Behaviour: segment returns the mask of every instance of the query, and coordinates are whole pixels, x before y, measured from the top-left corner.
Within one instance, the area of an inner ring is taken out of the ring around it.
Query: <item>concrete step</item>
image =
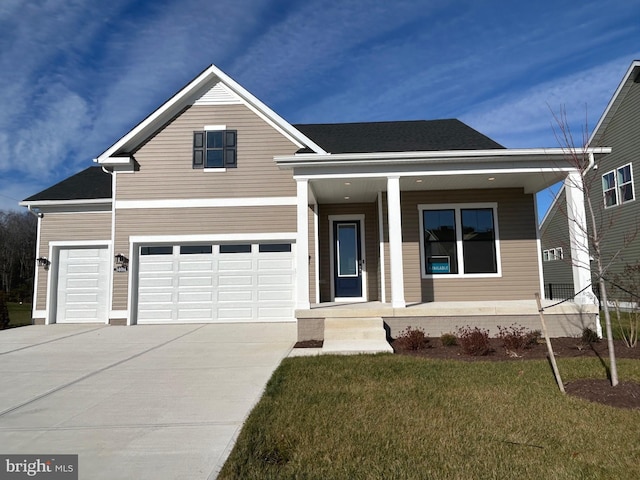
[[[324,341],[321,353],[346,354],[393,352],[391,347],[386,340],[386,332],[384,328],[384,323],[381,317],[367,317],[363,318],[325,318]]]

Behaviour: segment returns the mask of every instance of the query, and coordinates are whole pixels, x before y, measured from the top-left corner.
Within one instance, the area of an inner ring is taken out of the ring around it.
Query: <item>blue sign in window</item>
[[[450,258],[447,256],[440,257],[432,257],[428,258],[427,263],[427,273],[433,273],[437,274],[450,273]]]

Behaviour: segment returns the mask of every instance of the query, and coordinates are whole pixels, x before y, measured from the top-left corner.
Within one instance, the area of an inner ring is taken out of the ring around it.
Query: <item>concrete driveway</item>
[[[257,324],[194,325],[169,325],[118,327],[101,325],[66,325],[32,326],[0,331],[0,454],[79,454],[79,479],[214,479],[229,453],[244,420],[261,395],[267,380],[295,343],[296,323]]]

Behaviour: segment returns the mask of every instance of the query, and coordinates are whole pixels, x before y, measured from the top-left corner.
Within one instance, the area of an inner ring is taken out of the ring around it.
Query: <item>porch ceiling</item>
[[[535,193],[565,179],[566,172],[557,171],[537,172],[528,171],[513,173],[492,172],[472,173],[436,173],[414,174],[400,177],[400,191],[440,190],[498,189],[507,188],[522,188],[527,193]],[[320,203],[365,203],[372,202],[377,198],[377,193],[386,191],[387,183],[387,177],[364,177],[357,176],[351,177],[347,174],[341,178],[310,179],[310,184],[316,201]]]

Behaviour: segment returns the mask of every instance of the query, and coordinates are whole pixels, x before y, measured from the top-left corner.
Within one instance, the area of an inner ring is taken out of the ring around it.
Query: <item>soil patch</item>
[[[418,350],[408,350],[401,348],[396,341],[390,342],[396,354],[408,355],[427,358],[467,361],[522,361],[530,359],[547,359],[547,348],[543,339],[525,349],[515,352],[505,349],[502,340],[498,338],[490,338],[492,352],[484,356],[473,356],[465,354],[458,345],[452,346],[443,346],[440,338],[429,338],[428,348]],[[591,379],[584,379],[571,382],[565,385],[566,392],[584,399],[620,408],[640,409],[640,384],[632,382],[621,382],[615,387],[611,387],[609,380]],[[608,354],[606,341],[585,344],[578,338],[563,337],[550,339],[556,358],[599,358],[608,364]],[[617,359],[625,358],[640,360],[640,348],[627,348],[622,341],[614,341],[614,345]]]

